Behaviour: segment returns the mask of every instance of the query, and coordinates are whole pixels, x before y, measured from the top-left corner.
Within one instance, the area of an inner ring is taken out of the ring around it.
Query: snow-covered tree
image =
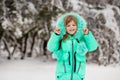
[[[49,39],[51,31],[54,29],[56,22],[60,15],[61,15],[67,12],[76,12],[85,18],[88,24],[87,27],[92,31],[96,38],[99,44],[99,46],[97,50],[88,54],[87,55],[87,61],[90,62],[92,61],[96,63],[105,65],[112,64],[120,63],[120,0],[70,0],[1,0],[0,3],[0,41],[1,51],[7,51],[9,54],[9,58],[8,56],[9,60],[11,56],[13,56],[19,52],[19,57],[21,54],[21,58],[23,59],[25,55],[31,56],[34,55],[44,55],[48,57],[49,53],[46,49],[47,40]]]

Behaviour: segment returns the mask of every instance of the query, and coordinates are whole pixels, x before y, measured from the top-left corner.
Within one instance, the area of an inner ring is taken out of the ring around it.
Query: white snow
[[[17,23],[21,24],[22,26],[23,24],[23,19],[22,21],[23,18],[21,14],[17,13],[16,16],[17,14]]]
[[[24,60],[13,60],[13,59],[9,61],[10,60],[1,60],[0,58],[0,80],[55,80],[55,72],[56,66],[55,66],[56,64],[55,63],[57,62],[53,61],[46,61],[39,58],[39,59],[28,58]],[[120,80],[120,75],[119,77],[120,71],[120,66],[107,66],[107,67],[95,65],[89,64],[87,64],[86,73],[86,79],[84,80]]]
[[[115,32],[116,32],[116,39],[118,40],[120,35],[119,34],[119,27],[118,27],[116,19],[115,20],[114,15],[115,15],[112,9],[113,6],[109,6],[109,4],[106,9],[103,10],[103,13],[107,22],[106,21],[106,25],[105,23],[106,27],[108,27]]]
[[[31,18],[24,18],[24,24],[31,24],[33,21]]]
[[[4,21],[2,23],[3,28],[5,29],[9,27],[9,26],[12,27],[13,26],[9,19],[4,18]]]
[[[71,2],[73,6],[73,10],[78,10],[80,6],[78,5],[79,1],[78,0],[74,1],[75,0],[70,0],[70,4]]]
[[[54,76],[55,68],[55,64],[52,62],[41,62],[41,61],[40,59],[34,60],[36,59],[26,59],[24,60],[16,60],[6,61],[1,63],[1,60],[0,63],[0,80],[55,80]]]
[[[35,7],[33,3],[32,2],[28,2],[28,9],[34,16],[34,14],[38,14],[38,12]]]
[[[120,66],[108,66],[104,67],[104,66],[93,65],[89,64],[91,65],[87,65],[86,72],[86,80],[120,80],[120,75],[119,77],[120,71]]]
[[[119,27],[116,20],[114,16],[115,15],[115,11],[114,13],[113,8],[115,8],[117,10],[118,14],[120,13],[118,9],[114,6],[110,5],[106,5],[106,8],[102,10],[94,10],[94,9],[90,11],[93,11],[97,13],[95,16],[96,16],[102,13],[104,16],[106,21],[105,26],[112,30],[114,33],[115,31],[116,40],[119,41],[120,41],[120,37],[119,32],[120,32]]]
[[[17,38],[21,37],[22,35],[22,34],[21,30],[17,27],[15,30],[14,34],[15,34]]]
[[[64,11],[65,11],[63,7],[62,1],[60,0],[52,0],[51,3],[52,6],[55,6],[60,9]]]

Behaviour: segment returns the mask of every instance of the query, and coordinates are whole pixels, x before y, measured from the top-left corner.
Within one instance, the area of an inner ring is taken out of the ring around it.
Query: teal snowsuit
[[[86,22],[82,17],[75,13],[67,13],[63,15],[58,19],[56,26],[59,27],[61,32],[60,35],[56,35],[53,31],[47,45],[47,49],[52,52],[53,52],[53,53],[52,57],[57,59],[56,74],[56,80],[84,80],[86,69],[86,53],[89,52],[96,50],[98,46],[98,44],[91,31],[86,35],[85,36],[82,29],[85,27],[86,27]],[[61,40],[63,38],[63,34],[64,36],[66,32],[64,21],[64,18],[69,15],[74,16],[76,18],[77,22],[77,32],[73,35],[71,35],[69,34],[67,39],[65,41]]]

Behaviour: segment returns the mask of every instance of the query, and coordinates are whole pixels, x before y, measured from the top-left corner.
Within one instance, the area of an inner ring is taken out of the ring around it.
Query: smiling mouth
[[[75,31],[75,29],[71,30],[68,31]]]

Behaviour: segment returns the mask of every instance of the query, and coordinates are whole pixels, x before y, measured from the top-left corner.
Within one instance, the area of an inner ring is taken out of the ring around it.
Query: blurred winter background
[[[87,26],[93,33],[99,44],[99,46],[97,50],[93,52],[87,54],[87,67],[86,80],[120,80],[120,75],[119,77],[120,71],[120,0],[0,0],[0,80],[55,80],[55,66],[57,61],[52,59],[51,54],[46,48],[47,42],[50,36],[51,30],[52,32],[55,27],[55,25],[58,18],[63,14],[67,12],[76,12],[82,16],[84,17],[88,24]]]

